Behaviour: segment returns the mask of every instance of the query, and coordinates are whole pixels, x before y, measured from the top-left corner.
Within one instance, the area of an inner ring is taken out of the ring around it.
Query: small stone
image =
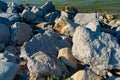
[[[42,10],[44,15],[49,14],[47,13],[55,12],[55,10],[56,10],[54,5],[53,5],[52,1],[48,1],[50,2],[47,2],[43,5],[41,7]]]
[[[11,26],[11,34],[12,32],[11,38],[12,42],[16,43],[17,44],[22,44],[26,41],[27,41],[31,38],[33,34],[32,31],[31,26],[25,23],[17,22]]]
[[[114,75],[110,72],[109,72],[106,74],[110,77],[112,77]]]
[[[55,24],[54,26],[54,30],[55,30],[61,34],[67,35],[68,36],[72,36],[76,27],[78,27],[78,25],[71,21],[66,20],[68,19],[63,18],[59,18]]]
[[[59,50],[58,57],[61,61],[70,67],[74,69],[77,69],[77,66],[78,62],[77,61],[73,56],[70,48],[63,48]]]
[[[16,64],[11,62],[4,62],[0,61],[0,80],[13,80],[15,76],[16,75],[19,68],[20,67]]]
[[[78,71],[74,74],[71,76],[72,80],[89,80],[87,78],[87,74],[85,70],[80,70]]]

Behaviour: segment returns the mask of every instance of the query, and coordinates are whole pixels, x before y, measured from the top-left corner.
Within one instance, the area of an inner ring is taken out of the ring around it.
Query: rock
[[[60,76],[64,75],[62,74],[67,72],[67,69],[63,63],[56,59],[52,58],[44,53],[42,52],[38,52],[34,54],[28,59],[28,61],[27,65],[29,70],[31,74],[34,73],[34,74],[37,73],[41,75],[42,76],[53,75]]]
[[[16,4],[13,2],[9,2],[8,4],[7,13],[18,13],[17,8],[17,4]]]
[[[38,17],[33,21],[30,23],[35,24],[36,24],[44,22],[44,19],[39,17]]]
[[[1,51],[5,48],[5,44],[1,43],[0,44],[0,51]]]
[[[87,74],[85,70],[80,70],[78,71],[74,74],[71,76],[72,80],[89,80],[87,78]]]
[[[44,15],[49,14],[47,13],[55,12],[55,10],[56,10],[54,5],[53,5],[52,1],[48,1],[50,2],[47,2],[43,5],[41,7],[42,10]]]
[[[7,18],[8,20],[14,23],[15,22],[19,22],[20,20],[20,15],[16,13],[1,13],[0,16],[1,17]]]
[[[67,19],[63,18],[59,18],[56,22],[54,26],[54,30],[55,30],[61,34],[67,35],[68,36],[72,36],[74,32],[75,29],[78,25],[72,22],[73,21],[68,21]]]
[[[5,49],[5,53],[14,54],[15,56],[18,52],[17,47],[11,46],[7,46]]]
[[[120,28],[119,26],[116,30],[116,36],[119,40],[120,38]]]
[[[0,61],[0,80],[13,80],[15,76],[17,73],[19,66],[17,64],[10,62],[4,62]]]
[[[68,19],[71,19],[71,21],[74,17],[74,15],[70,13],[64,12],[66,11],[61,11],[61,16],[59,17],[64,17]]]
[[[89,22],[85,27],[91,29],[91,30],[96,32],[100,32],[101,28],[100,30],[100,25],[98,21],[91,21],[93,22]]]
[[[75,32],[73,36],[73,45],[72,50],[73,56],[77,58],[79,61],[83,61],[85,64],[89,64],[91,69],[93,70],[91,71],[94,71],[97,75],[104,74],[106,73],[108,69],[115,68],[120,69],[120,65],[119,58],[120,58],[119,54],[120,48],[118,44],[117,39],[111,35],[103,32],[101,33],[94,32],[87,28],[82,27],[78,27]]]
[[[49,30],[50,26],[52,30],[53,24],[49,22],[43,22],[38,24],[37,23],[36,27],[41,28],[44,30],[48,30],[47,29]]]
[[[87,80],[98,80],[99,79],[97,75],[92,71],[91,70],[87,70]]]
[[[7,19],[3,17],[0,17],[0,23],[1,23],[9,27],[13,24]]]
[[[84,25],[88,24],[90,22],[94,21],[98,21],[98,15],[95,13],[77,13],[75,17],[74,18],[74,22],[79,24],[83,26]]]
[[[11,38],[12,42],[16,43],[17,44],[22,44],[26,41],[27,41],[31,38],[33,34],[32,31],[31,26],[25,23],[17,22],[11,26]]]
[[[61,61],[70,67],[74,69],[77,69],[77,66],[78,62],[77,61],[73,56],[70,48],[63,48],[59,50],[58,57]]]
[[[0,43],[4,43],[7,44],[10,40],[10,33],[9,28],[5,25],[0,23]]]
[[[0,9],[5,12],[6,12],[7,8],[7,3],[6,3],[2,1],[0,1]]]
[[[21,57],[26,58],[33,55],[35,53],[41,51],[51,56],[57,56],[57,54],[59,50],[60,49],[65,47],[69,47],[70,49],[71,45],[69,42],[62,39],[59,34],[58,34],[53,31],[46,31],[43,33],[39,33],[34,36],[30,41],[24,43],[24,44],[21,48]]]
[[[78,13],[78,10],[75,8],[71,6],[65,6],[65,10],[66,12],[74,14],[74,15]]]
[[[120,77],[118,77],[112,76],[112,77],[105,79],[108,80],[120,80]]]
[[[36,19],[36,15],[34,13],[27,9],[24,9],[21,15],[22,19],[27,22],[30,22],[35,20]]]
[[[18,62],[15,56],[11,54],[7,53],[0,53],[0,63],[1,61],[8,62],[18,63]]]
[[[57,11],[55,12],[53,12],[46,14],[44,18],[46,22],[49,22],[54,23],[56,19],[60,17],[60,13]]]
[[[33,6],[31,10],[32,13],[33,11],[34,15],[35,13],[37,17],[42,17],[43,15],[43,13],[41,9],[35,6]]]

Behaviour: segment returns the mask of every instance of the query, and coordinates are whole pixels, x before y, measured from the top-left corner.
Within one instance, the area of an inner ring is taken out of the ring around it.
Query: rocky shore
[[[28,4],[16,4],[12,2],[7,4],[7,3],[0,1],[0,80],[120,80],[120,14],[96,13],[81,13],[76,9],[70,6],[66,6],[64,11],[57,10],[52,2],[50,1],[41,6],[31,6]]]

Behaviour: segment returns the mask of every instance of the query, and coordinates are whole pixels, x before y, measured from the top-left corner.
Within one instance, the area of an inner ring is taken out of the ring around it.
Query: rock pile
[[[120,20],[113,17],[113,15],[103,15],[95,13],[80,13],[74,8],[70,6],[65,7],[65,11],[61,11],[56,9],[53,3],[50,1],[41,6],[32,6],[28,4],[23,4],[7,3],[0,1],[0,80],[49,80],[49,76],[54,77],[58,77],[63,80],[70,78],[74,80],[104,80],[102,79],[109,80],[118,80],[120,75]]]

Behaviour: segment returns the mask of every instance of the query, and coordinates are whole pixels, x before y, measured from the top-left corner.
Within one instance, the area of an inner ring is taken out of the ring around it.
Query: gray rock
[[[26,58],[31,56],[35,53],[41,51],[51,56],[53,56],[51,55],[57,56],[57,54],[59,50],[60,49],[65,47],[69,47],[70,49],[71,45],[69,42],[62,39],[59,34],[58,34],[53,31],[45,31],[42,35],[42,33],[37,34],[29,41],[24,43],[24,44],[21,48],[21,57]]]
[[[7,8],[7,3],[6,3],[2,1],[0,1],[0,9],[5,12],[6,12]]]
[[[17,74],[18,68],[19,68],[17,64],[10,62],[4,62],[0,61],[0,80],[13,80],[16,74]]]
[[[92,72],[94,71],[88,70],[87,71],[87,80],[97,80],[98,76],[97,77],[96,73]],[[99,79],[98,78],[98,80],[99,80]]]
[[[27,9],[24,9],[21,15],[22,19],[27,22],[30,22],[35,20],[36,19],[36,15],[34,13]]]
[[[7,13],[18,13],[17,10],[17,4],[16,4],[13,2],[9,2],[8,4]]]
[[[0,17],[0,23],[1,23],[9,27],[13,24],[7,19],[3,17]]]
[[[42,10],[44,15],[49,14],[47,13],[55,12],[55,10],[56,10],[54,5],[53,5],[52,1],[48,1],[50,2],[47,2],[43,5],[41,7]]]
[[[1,43],[0,44],[0,51],[1,51],[5,48],[5,44]]]
[[[35,6],[33,6],[31,10],[31,13],[32,11],[35,15],[36,13],[36,16],[41,17],[43,16],[43,12],[42,12],[41,8],[39,8]]]
[[[9,62],[18,63],[17,59],[14,55],[6,53],[0,53],[0,61]]]
[[[68,19],[73,19],[74,17],[74,15],[70,13],[64,12],[66,11],[61,11],[61,16],[59,17],[64,17]]]
[[[46,14],[44,18],[46,22],[50,22],[54,23],[56,19],[60,17],[60,13],[56,11],[57,12],[48,13],[47,16]]]
[[[38,52],[34,54],[28,59],[28,61],[27,65],[29,70],[31,74],[34,73],[38,73],[42,76],[51,75],[62,76],[63,74],[63,73],[67,72],[67,69],[63,63],[56,59],[52,58],[44,53],[42,52]]]
[[[42,18],[38,17],[33,21],[31,21],[32,24],[36,24],[44,22],[44,19]]]
[[[9,42],[10,38],[10,33],[9,28],[5,25],[0,23],[0,43],[4,43],[7,44]]]
[[[77,13],[75,17],[74,18],[74,22],[80,24],[81,25],[85,25],[89,23],[90,22],[94,21],[98,21],[98,15],[95,13]]]
[[[119,58],[120,60],[120,55],[119,50],[120,52],[120,48],[119,46],[116,38],[109,34],[103,32],[101,33],[94,32],[87,28],[82,27],[78,27],[75,32],[73,36],[73,45],[72,50],[73,54],[79,61],[83,61],[84,63],[89,64],[91,69],[97,74],[99,75],[100,74],[105,74],[108,69],[115,68],[120,69],[120,63]]]
[[[31,26],[25,23],[17,22],[11,26],[11,38],[12,42],[16,43],[17,44],[22,44],[26,41],[27,41],[31,38],[33,34],[32,31]]]
[[[120,77],[118,77],[112,76],[112,77],[105,79],[108,80],[120,80]]]
[[[14,55],[18,53],[17,47],[11,46],[7,46],[4,51],[6,52],[4,53],[14,54]]]
[[[19,22],[20,20],[20,15],[16,13],[1,13],[0,16],[1,17],[7,18],[8,20],[14,23],[15,22]]]

